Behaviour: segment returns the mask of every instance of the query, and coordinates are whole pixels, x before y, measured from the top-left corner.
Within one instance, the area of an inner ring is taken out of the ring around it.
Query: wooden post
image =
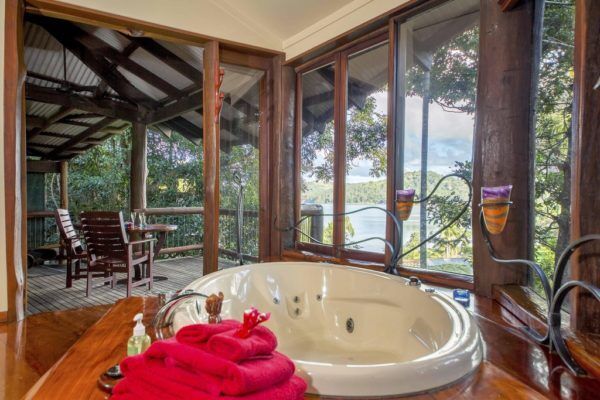
[[[130,210],[141,209],[146,208],[146,189],[147,167],[147,137],[146,124],[135,122],[132,125],[132,141],[130,167]]]
[[[479,209],[481,187],[513,184],[512,198],[514,202],[509,214],[508,222],[504,232],[493,238],[494,244],[501,255],[508,258],[530,258],[531,253],[533,194],[533,113],[536,65],[537,60],[534,36],[536,31],[535,0],[523,0],[511,11],[503,12],[495,1],[481,1],[480,22],[480,54],[478,82],[476,127],[474,141],[473,182],[474,193],[472,206],[473,236],[473,260],[475,287],[478,294],[491,297],[493,284],[528,284],[529,273],[523,265],[499,265],[491,260],[479,227]]]
[[[65,209],[69,209],[68,192],[68,161],[61,161],[60,164],[60,204],[61,208]]]
[[[4,38],[5,42],[4,53],[4,120],[4,178],[5,214],[4,228],[6,233],[5,240],[1,245],[5,247],[7,275],[7,321],[18,321],[24,319],[26,307],[26,259],[27,231],[25,211],[26,207],[26,155],[25,142],[26,138],[25,127],[25,98],[24,87],[26,71],[23,56],[23,19],[24,11],[22,2],[15,0],[6,0],[5,8]]]
[[[204,237],[203,274],[205,275],[218,270],[219,233],[219,213],[220,195],[219,190],[220,146],[220,138],[219,123],[216,119],[217,89],[219,62],[219,45],[217,41],[210,41],[205,44],[204,51],[203,114],[203,144],[204,216]]]
[[[574,105],[573,114],[573,122],[574,144],[571,193],[572,202],[571,206],[572,216],[571,237],[572,241],[584,235],[600,232],[600,215],[597,211],[600,207],[600,161],[598,157],[600,146],[600,89],[593,89],[600,76],[600,29],[598,29],[600,18],[600,3],[596,0],[577,0],[576,5]],[[573,298],[574,312],[571,313],[573,327],[580,332],[600,333],[600,304],[589,294],[582,291]],[[600,287],[600,272],[598,268],[600,253],[600,244],[592,243],[581,248],[572,259],[571,269],[573,279],[585,281]]]

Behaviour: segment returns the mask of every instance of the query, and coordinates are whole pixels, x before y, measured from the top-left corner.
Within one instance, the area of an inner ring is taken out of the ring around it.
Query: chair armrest
[[[153,242],[157,240],[156,238],[147,238],[149,239],[145,239],[134,241],[129,241],[128,244],[131,245],[136,245],[151,242]]]

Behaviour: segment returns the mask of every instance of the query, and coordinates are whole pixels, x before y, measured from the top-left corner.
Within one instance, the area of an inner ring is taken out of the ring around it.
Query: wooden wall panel
[[[573,122],[574,142],[572,189],[572,240],[588,234],[600,233],[600,149],[600,89],[593,89],[600,76],[600,2],[596,0],[577,0],[576,5],[575,69]],[[595,243],[583,247],[573,258],[571,267],[573,278],[593,283],[600,287],[600,244]],[[600,333],[600,304],[587,293],[581,292],[574,299],[575,312],[571,314],[573,324],[576,330],[585,332]]]
[[[219,66],[219,44],[215,41],[210,41],[204,46],[204,51],[203,116],[203,122],[204,202],[204,238],[203,271],[205,275],[218,270],[219,234],[219,211],[220,199],[219,182],[220,160],[220,132],[218,120],[216,120],[216,109],[217,99],[216,84],[219,78],[218,74]]]
[[[523,266],[499,265],[492,261],[483,240],[479,224],[480,187],[513,184],[512,198],[513,202],[505,231],[494,238],[494,244],[502,256],[514,258],[527,258],[531,256],[533,194],[531,190],[533,181],[533,113],[536,58],[534,42],[535,22],[535,0],[524,0],[511,11],[503,12],[496,2],[481,0],[480,41],[480,58],[478,82],[476,126],[474,140],[473,195],[473,258],[476,293],[489,297],[493,284],[513,283],[524,284],[528,283],[528,272]]]
[[[4,176],[5,202],[5,217],[6,243],[1,244],[6,249],[8,306],[7,319],[11,321],[24,319],[26,303],[25,295],[26,281],[26,218],[24,214],[26,207],[26,168],[25,145],[25,103],[24,90],[25,70],[23,56],[23,12],[22,3],[17,0],[5,0],[4,38],[5,42],[4,55]]]

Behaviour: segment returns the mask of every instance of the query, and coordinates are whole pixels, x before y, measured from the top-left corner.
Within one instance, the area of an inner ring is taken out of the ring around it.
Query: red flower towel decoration
[[[237,329],[234,336],[241,338],[247,338],[250,334],[253,328],[266,321],[269,320],[271,313],[260,313],[256,308],[252,307],[244,312],[243,322],[242,326]]]

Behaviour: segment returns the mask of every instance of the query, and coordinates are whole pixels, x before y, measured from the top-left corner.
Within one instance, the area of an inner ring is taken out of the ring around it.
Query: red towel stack
[[[247,337],[241,338],[235,333],[242,324],[232,320],[226,320],[219,324],[204,324],[192,325],[181,329],[174,338],[153,343],[144,354],[126,358],[121,364],[121,370],[125,378],[114,387],[112,399],[155,399],[168,400],[173,399],[208,400],[217,399],[276,400],[301,400],[306,389],[306,382],[294,375],[295,366],[289,358],[275,351],[277,344],[276,336],[267,328],[262,326],[255,326]]]

